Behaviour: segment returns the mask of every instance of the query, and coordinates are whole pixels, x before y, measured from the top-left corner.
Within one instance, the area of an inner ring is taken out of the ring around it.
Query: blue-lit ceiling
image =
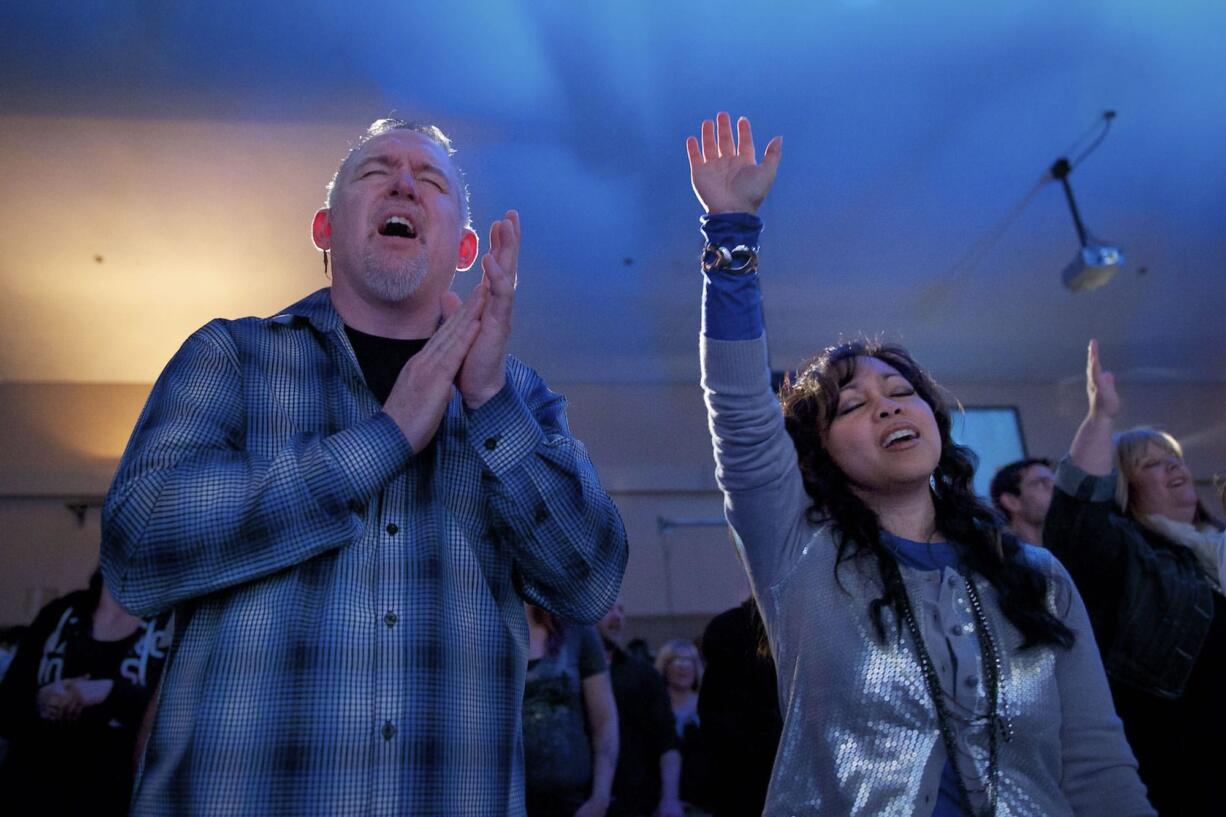
[[[1076,376],[1088,336],[1098,335],[1115,368],[1136,379],[1198,381],[1226,379],[1226,89],[1226,7],[1213,2],[1001,2],[553,3],[413,3],[384,1],[346,3],[68,2],[6,5],[0,12],[0,141],[5,157],[0,273],[13,296],[0,309],[5,328],[0,377],[10,380],[149,380],[182,337],[210,316],[271,312],[322,282],[305,228],[348,138],[387,111],[439,122],[457,142],[481,223],[513,205],[525,216],[525,243],[514,348],[557,382],[690,381],[696,376],[698,205],[689,189],[683,139],[719,108],[752,116],[760,142],[783,133],[786,149],[778,183],[764,209],[763,263],[773,362],[782,369],[842,334],[883,332],[906,343],[946,381],[1044,381]],[[1050,162],[1084,140],[1106,108],[1119,112],[1109,137],[1070,177],[1089,228],[1125,247],[1129,264],[1106,288],[1077,296],[1061,288],[1059,274],[1078,246],[1060,187],[1040,182]]]

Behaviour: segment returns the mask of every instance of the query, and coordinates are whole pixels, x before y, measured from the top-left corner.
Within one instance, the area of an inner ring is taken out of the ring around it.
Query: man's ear
[[[478,254],[479,244],[478,234],[470,228],[464,228],[459,244],[456,269],[460,271],[466,271],[475,263]]]
[[[1000,494],[999,499],[1000,504],[1010,516],[1016,515],[1021,509],[1021,503],[1020,498],[1012,494],[1005,492]]]
[[[324,208],[317,211],[313,219],[312,226],[312,238],[316,247],[321,250],[328,251],[331,247],[331,232],[330,209]]]

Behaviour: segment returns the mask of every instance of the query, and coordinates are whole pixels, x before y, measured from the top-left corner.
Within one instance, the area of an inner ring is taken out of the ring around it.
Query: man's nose
[[[393,175],[393,186],[391,190],[391,196],[403,196],[411,200],[416,200],[417,196],[415,180],[409,172],[402,172]]]

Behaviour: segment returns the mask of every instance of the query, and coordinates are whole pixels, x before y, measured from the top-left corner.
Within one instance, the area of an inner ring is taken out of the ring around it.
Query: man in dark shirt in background
[[[1030,458],[1013,462],[1001,467],[994,476],[990,484],[989,493],[994,506],[1006,521],[1010,530],[1022,541],[1042,546],[1042,531],[1045,518],[1053,497],[1054,485],[1054,475],[1051,461],[1045,458]]]
[[[762,812],[782,728],[778,698],[776,669],[767,645],[762,620],[752,595],[740,605],[713,617],[703,634],[702,651],[706,667],[699,695],[698,712],[710,759],[710,795],[714,817],[758,817]]]
[[[679,799],[681,765],[680,744],[677,736],[674,717],[664,680],[652,666],[630,655],[622,648],[624,615],[623,603],[620,597],[597,626],[604,641],[619,719],[620,750],[613,788],[613,803],[609,813],[615,817],[683,817],[684,809]]]

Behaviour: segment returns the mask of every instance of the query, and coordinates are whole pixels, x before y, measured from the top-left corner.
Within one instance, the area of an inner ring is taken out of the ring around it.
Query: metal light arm
[[[1068,158],[1062,157],[1051,166],[1050,174],[1061,182],[1071,211],[1081,246],[1086,248],[1087,242],[1086,231],[1082,222],[1068,178],[1071,168]]]

